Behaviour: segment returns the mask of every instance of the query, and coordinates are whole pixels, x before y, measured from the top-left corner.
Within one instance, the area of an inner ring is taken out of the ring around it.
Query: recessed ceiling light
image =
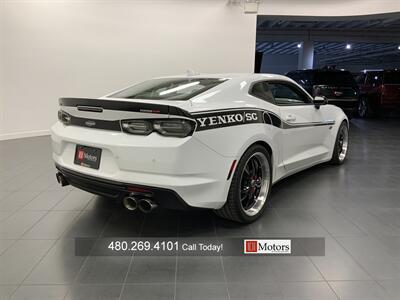
[[[301,48],[302,47],[301,43],[298,43],[297,46],[297,48]],[[399,48],[400,50],[400,45]]]
[[[351,44],[346,44],[346,49],[350,50],[352,48]]]

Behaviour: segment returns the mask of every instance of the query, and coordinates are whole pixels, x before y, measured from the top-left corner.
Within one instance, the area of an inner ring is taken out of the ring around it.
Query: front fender
[[[330,135],[326,137],[325,143],[330,151],[330,155],[332,155],[336,140],[337,135],[339,128],[343,121],[346,121],[348,128],[349,126],[349,122],[348,118],[341,108],[338,107],[333,105],[327,105],[328,110],[326,112],[326,119],[333,120],[335,121],[335,124],[334,124]]]

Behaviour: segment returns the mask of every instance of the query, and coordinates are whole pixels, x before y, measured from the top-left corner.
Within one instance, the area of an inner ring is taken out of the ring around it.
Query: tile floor
[[[400,299],[400,120],[371,120],[365,121],[354,119],[351,124],[350,151],[347,163],[339,167],[321,165],[286,179],[274,186],[269,207],[261,219],[248,226],[234,224],[217,218],[209,211],[179,212],[159,209],[148,215],[127,211],[119,204],[70,187],[62,188],[57,185],[51,156],[49,136],[0,142],[0,299],[262,299]],[[313,236],[326,238],[326,255],[322,257],[127,257],[78,257],[74,255],[74,237],[119,237],[157,236],[173,236],[218,237],[229,236],[246,237]]]

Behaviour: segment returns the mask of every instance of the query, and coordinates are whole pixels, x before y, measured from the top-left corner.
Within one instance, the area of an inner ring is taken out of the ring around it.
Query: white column
[[[299,49],[298,62],[298,69],[313,69],[314,51],[313,41],[307,40],[306,40],[301,43],[301,48]]]

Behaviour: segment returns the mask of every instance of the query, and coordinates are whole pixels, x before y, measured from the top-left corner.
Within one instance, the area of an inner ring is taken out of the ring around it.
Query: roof
[[[285,76],[277,74],[265,73],[203,73],[205,74],[201,74],[187,75],[183,74],[168,76],[156,77],[159,78],[217,78],[236,79],[249,80],[254,81],[252,80],[269,79],[283,79],[283,78],[287,79]]]

